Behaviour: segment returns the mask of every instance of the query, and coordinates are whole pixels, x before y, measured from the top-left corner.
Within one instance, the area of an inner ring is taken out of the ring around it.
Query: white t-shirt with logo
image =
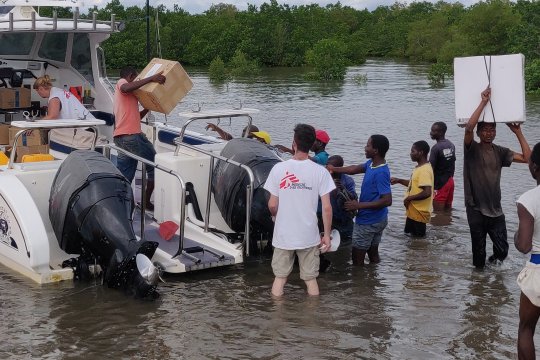
[[[266,181],[264,188],[279,199],[278,209],[275,222],[273,237],[273,247],[287,250],[304,249],[318,245],[320,241],[316,212],[319,198],[335,189],[334,181],[326,168],[310,160],[299,160],[291,159],[274,165]]]
[[[532,239],[532,253],[540,253],[540,186],[537,186],[521,195],[517,201],[524,206],[534,219],[534,227]]]
[[[81,103],[72,93],[55,87],[52,87],[50,92],[49,101],[54,98],[58,98],[61,103],[61,107],[59,115],[59,119],[82,119],[86,115],[86,119],[93,119],[94,117]]]

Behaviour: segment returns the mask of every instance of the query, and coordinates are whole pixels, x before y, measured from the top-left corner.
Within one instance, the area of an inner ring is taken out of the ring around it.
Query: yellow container
[[[0,165],[7,165],[9,161],[9,159],[5,154],[4,152],[0,151]]]
[[[27,154],[22,157],[22,163],[29,162],[52,161],[54,158],[51,154]]]

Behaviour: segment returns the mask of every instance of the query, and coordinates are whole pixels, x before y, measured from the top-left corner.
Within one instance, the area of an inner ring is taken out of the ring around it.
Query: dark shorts
[[[383,231],[387,225],[387,218],[378,223],[372,224],[354,224],[354,227],[352,241],[352,246],[358,249],[367,251],[373,246],[378,246],[381,241]]]
[[[407,217],[406,220],[404,232],[407,234],[409,234],[414,237],[424,237],[426,233],[426,223],[419,222],[411,219]]]
[[[139,156],[149,161],[154,162],[156,153],[152,144],[142,132],[138,134],[128,135],[123,135],[114,137],[114,141],[115,145],[129,152]],[[117,159],[117,167],[126,178],[131,182],[133,181],[136,172],[138,161],[120,152],[119,153]],[[154,168],[150,166],[146,167],[148,179],[154,179]]]
[[[455,186],[453,177],[450,177],[448,181],[441,188],[437,190],[434,190],[434,194],[433,201],[436,202],[444,204],[447,207],[452,207],[454,191]]]

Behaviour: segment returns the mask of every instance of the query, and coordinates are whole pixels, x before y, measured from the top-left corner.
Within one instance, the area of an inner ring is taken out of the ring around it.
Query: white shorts
[[[540,264],[536,264],[529,262],[527,262],[524,269],[519,273],[517,278],[517,282],[520,288],[523,293],[531,302],[534,306],[540,307]]]

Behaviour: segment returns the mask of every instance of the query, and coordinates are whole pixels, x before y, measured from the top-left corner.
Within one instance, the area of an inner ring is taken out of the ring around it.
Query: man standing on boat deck
[[[493,243],[493,254],[488,258],[489,262],[502,261],[507,257],[509,245],[507,239],[507,232],[505,220],[501,205],[501,192],[500,183],[502,167],[509,167],[512,162],[527,163],[531,152],[530,148],[522,132],[519,123],[506,124],[517,137],[522,150],[522,154],[514,152],[510,149],[493,144],[496,133],[496,123],[479,122],[479,118],[490,99],[492,89],[488,88],[481,93],[481,102],[471,116],[465,128],[464,143],[464,182],[466,213],[471,235],[473,258],[473,265],[479,269],[484,268],[486,259],[486,236],[489,235]],[[477,143],[474,139],[474,128],[480,140]]]
[[[434,187],[433,206],[434,210],[452,209],[454,189],[454,176],[456,156],[455,155],[455,147],[452,142],[445,138],[447,127],[444,122],[436,122],[431,126],[430,137],[437,142],[431,148],[429,159],[433,169],[434,179]]]
[[[335,188],[335,184],[326,168],[318,165],[309,159],[308,153],[315,140],[315,130],[312,126],[305,124],[299,124],[295,126],[293,146],[294,154],[293,158],[275,165],[272,169],[267,179],[264,188],[271,194],[268,205],[271,213],[275,218],[275,223],[272,243],[274,247],[272,266],[275,278],[272,288],[272,295],[279,297],[283,295],[283,290],[288,276],[292,271],[296,254],[299,260],[300,278],[306,282],[308,295],[319,295],[319,289],[317,281],[320,263],[319,254],[330,248],[330,238],[332,215],[332,210],[330,200],[330,192]],[[317,207],[319,196],[321,198],[324,229],[322,239],[318,230]]]
[[[142,132],[141,125],[141,120],[148,112],[147,108],[139,112],[139,101],[132,92],[151,82],[156,82],[163,85],[166,79],[161,72],[153,75],[144,79],[135,81],[138,74],[134,68],[130,67],[125,67],[120,72],[120,79],[116,84],[114,100],[115,129],[113,134],[115,145],[147,160],[154,162],[156,152],[152,144]],[[132,183],[135,176],[138,161],[129,157],[120,151],[117,160],[117,166],[124,176]],[[151,196],[154,189],[154,167],[147,167],[147,171],[148,179],[145,196],[146,209],[153,210],[153,205],[150,201]]]

